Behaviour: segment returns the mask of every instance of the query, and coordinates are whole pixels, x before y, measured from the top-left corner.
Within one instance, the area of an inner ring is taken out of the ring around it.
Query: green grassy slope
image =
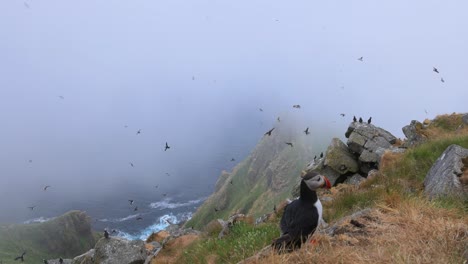
[[[0,226],[0,259],[4,264],[16,262],[12,260],[26,250],[25,263],[41,263],[42,259],[49,259],[61,257],[66,258],[72,258],[85,252],[93,247],[95,243],[95,238],[91,230],[90,219],[84,212],[76,211],[70,211],[64,215],[43,223],[27,224],[19,224]]]

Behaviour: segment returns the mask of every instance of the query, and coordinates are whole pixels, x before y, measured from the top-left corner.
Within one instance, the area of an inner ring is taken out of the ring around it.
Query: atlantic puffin
[[[322,206],[316,192],[317,188],[331,188],[331,183],[326,177],[315,172],[310,172],[303,175],[300,185],[300,194],[299,198],[293,201],[286,206],[280,223],[281,236],[272,243],[272,247],[279,253],[286,252],[290,252],[301,247],[302,243],[306,241],[309,235],[313,234],[318,226],[322,217]]]

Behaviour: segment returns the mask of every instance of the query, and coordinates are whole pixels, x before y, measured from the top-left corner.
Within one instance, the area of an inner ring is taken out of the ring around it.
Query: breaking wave
[[[36,218],[24,221],[23,223],[26,224],[37,223],[41,223],[46,222],[55,218],[57,217],[45,218],[47,217],[38,217],[40,218]]]
[[[165,209],[173,209],[181,207],[185,207],[187,206],[194,205],[198,204],[202,202],[207,198],[205,197],[202,198],[185,202],[173,202],[171,203],[172,198],[167,198],[161,201],[152,203],[149,206],[154,209],[164,210]]]

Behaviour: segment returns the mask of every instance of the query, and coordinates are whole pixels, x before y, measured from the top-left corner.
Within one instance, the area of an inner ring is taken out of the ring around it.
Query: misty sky
[[[222,169],[230,169],[232,157],[243,159],[267,129],[273,126],[277,116],[294,118],[314,128],[314,137],[342,137],[353,115],[373,118],[374,123],[403,138],[401,128],[413,119],[431,118],[438,114],[467,111],[468,83],[468,3],[464,1],[279,1],[272,0],[228,1],[135,0],[125,1],[1,0],[0,9],[0,217],[7,211],[33,205],[43,195],[42,186],[53,185],[58,204],[63,195],[80,199],[89,198],[83,189],[106,194],[134,185],[151,187],[155,183],[187,192],[208,185],[199,195],[206,195]],[[173,147],[166,153],[163,148],[166,140]],[[301,104],[301,110],[291,108],[293,104]],[[432,72],[434,66],[440,73]]]

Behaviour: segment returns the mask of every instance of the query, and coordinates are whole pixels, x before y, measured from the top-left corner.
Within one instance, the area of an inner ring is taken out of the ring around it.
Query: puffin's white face
[[[327,189],[331,188],[331,186],[330,182],[325,176],[318,174],[314,172],[311,172],[306,174],[302,177],[304,181],[310,190],[316,190],[319,188],[327,188]]]

